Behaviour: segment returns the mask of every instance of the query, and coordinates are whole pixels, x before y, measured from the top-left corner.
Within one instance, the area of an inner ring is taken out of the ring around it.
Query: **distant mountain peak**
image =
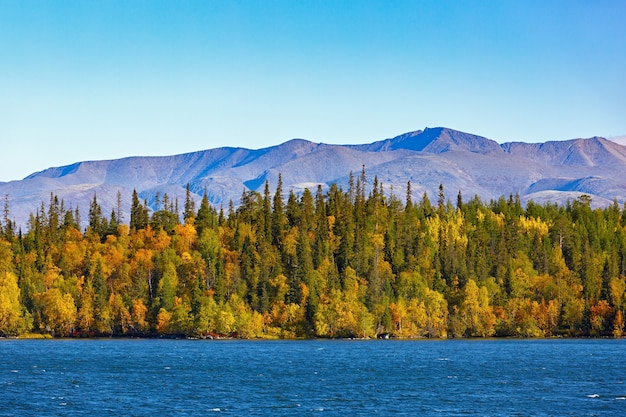
[[[524,202],[532,199],[541,204],[547,201],[562,202],[583,193],[591,196],[595,205],[610,204],[615,198],[622,204],[626,199],[626,186],[620,174],[626,171],[626,147],[599,137],[540,143],[505,143],[501,145],[490,139],[444,127],[435,127],[405,133],[388,139],[360,145],[332,145],[312,142],[304,139],[293,139],[279,145],[260,149],[225,147],[163,157],[129,157],[115,160],[78,162],[66,166],[50,168],[30,175],[23,180],[0,184],[0,195],[9,194],[11,217],[20,226],[25,226],[30,213],[36,212],[52,193],[64,200],[66,207],[78,207],[86,213],[95,194],[105,213],[110,211],[117,203],[117,193],[121,192],[124,199],[127,221],[130,197],[134,189],[151,205],[157,193],[166,194],[172,199],[184,200],[187,183],[198,203],[205,192],[213,206],[239,205],[242,190],[260,191],[266,181],[274,189],[280,173],[285,191],[301,192],[304,187],[334,184],[349,186],[349,172],[359,172],[365,165],[368,178],[377,177],[387,190],[402,190],[410,180],[415,197],[425,192],[432,196],[436,196],[440,184],[451,193],[459,191],[468,196],[476,195],[485,200],[518,193]]]
[[[497,142],[483,137],[443,127],[437,127],[433,128],[426,128],[422,131],[411,132],[391,139],[389,148],[392,150],[399,149],[404,149],[438,154],[451,151],[465,151],[482,154],[501,153],[502,150]]]
[[[501,145],[506,152],[519,155],[539,162],[546,163],[552,166],[577,166],[581,167],[608,166],[620,165],[626,162],[626,147],[598,136],[585,139],[581,138],[562,141],[550,141],[542,143],[532,143],[516,142],[506,143]]]
[[[281,144],[282,145],[273,146],[270,148],[276,148],[277,146],[290,148],[306,146],[310,146],[312,145],[316,147],[317,143],[304,139],[300,138],[293,138]]]

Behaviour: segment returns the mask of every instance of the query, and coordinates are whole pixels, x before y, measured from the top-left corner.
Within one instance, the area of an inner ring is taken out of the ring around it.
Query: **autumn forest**
[[[405,190],[388,190],[377,178],[369,179],[364,171],[351,177],[347,191],[336,185],[296,194],[284,192],[281,177],[273,190],[266,181],[264,192],[243,191],[239,204],[221,208],[212,207],[206,196],[199,202],[193,200],[188,186],[185,202],[158,195],[154,211],[133,192],[130,213],[121,210],[123,198],[118,192],[118,205],[108,214],[103,212],[95,194],[87,214],[68,207],[53,194],[31,217],[24,231],[11,222],[10,196],[6,196],[0,226],[0,336],[44,334],[59,337],[124,336],[128,337],[357,338],[390,337],[410,338],[511,337],[623,337],[626,302],[626,209],[616,202],[604,208],[592,208],[590,196],[583,195],[565,205],[522,203],[513,195],[486,202],[454,192],[450,197],[441,185],[437,196],[413,196],[410,181]]]

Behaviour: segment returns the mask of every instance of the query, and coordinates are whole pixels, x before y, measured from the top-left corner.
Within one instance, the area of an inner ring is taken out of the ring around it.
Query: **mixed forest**
[[[506,336],[523,337],[583,336],[623,337],[626,302],[626,208],[616,203],[595,210],[586,194],[566,204],[523,204],[513,195],[486,202],[476,197],[465,200],[460,191],[451,200],[440,185],[438,196],[412,196],[410,181],[398,197],[375,178],[370,181],[363,170],[358,176],[351,175],[347,191],[336,185],[300,193],[284,193],[281,179],[272,191],[266,182],[263,193],[245,190],[238,205],[218,209],[210,205],[206,196],[199,202],[192,200],[188,185],[184,203],[157,194],[154,211],[133,192],[130,213],[122,212],[122,195],[110,215],[104,214],[95,194],[87,214],[67,207],[54,195],[32,215],[25,230],[17,229],[10,219],[10,199],[7,195],[0,224],[0,335],[44,334],[59,337],[123,336],[132,337],[236,337],[248,338],[369,337],[433,338]]]

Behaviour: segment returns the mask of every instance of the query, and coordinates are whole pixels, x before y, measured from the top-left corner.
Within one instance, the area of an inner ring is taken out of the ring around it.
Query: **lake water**
[[[272,415],[317,414],[321,415],[512,416],[626,416],[626,365],[624,340],[509,340],[385,341],[255,341],[147,340],[0,340],[0,416],[139,416]]]

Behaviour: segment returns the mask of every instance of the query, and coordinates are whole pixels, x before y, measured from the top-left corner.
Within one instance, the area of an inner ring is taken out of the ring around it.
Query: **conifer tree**
[[[104,239],[104,236],[108,227],[108,223],[102,214],[102,210],[97,200],[96,192],[94,195],[92,202],[90,203],[89,216],[89,227],[94,233]]]
[[[440,215],[441,216],[442,216],[445,210],[445,206],[446,202],[445,197],[443,184],[440,184],[438,190],[439,188],[438,197],[438,211]]]
[[[199,235],[201,235],[204,230],[212,226],[212,220],[211,209],[206,191],[205,189],[195,220],[195,224]]]
[[[192,219],[195,219],[196,215],[195,208],[195,202],[191,194],[190,184],[188,182],[186,185],[185,201],[184,210],[184,216],[183,216],[185,223]]]
[[[142,205],[137,192],[135,188],[133,191],[131,204],[130,225],[131,230],[139,230],[143,229],[148,225],[149,219],[149,215],[148,210],[145,203]]]
[[[283,188],[282,175],[279,173],[277,186],[273,198],[272,225],[272,243],[277,246],[279,250],[281,249],[286,219],[284,209],[283,193],[282,186]]]
[[[296,196],[292,189],[290,191],[286,208],[286,215],[288,222],[289,227],[299,226],[301,221],[301,208],[299,204]]]
[[[313,257],[314,263],[314,267],[317,268],[321,265],[323,260],[329,257],[330,253],[328,221],[327,217],[325,199],[321,185],[318,185],[315,200],[315,216],[317,220],[315,228],[314,253]]]
[[[413,206],[413,202],[411,186],[411,180],[407,181],[406,194],[405,211],[409,211],[412,210]]]
[[[271,206],[272,204],[270,200],[269,182],[266,179],[265,183],[261,210],[259,220],[262,237],[265,241],[272,241],[272,219]]]
[[[118,232],[118,225],[119,225],[117,217],[116,211],[117,210],[113,209],[112,210],[106,233],[108,235],[113,235],[117,236]]]

